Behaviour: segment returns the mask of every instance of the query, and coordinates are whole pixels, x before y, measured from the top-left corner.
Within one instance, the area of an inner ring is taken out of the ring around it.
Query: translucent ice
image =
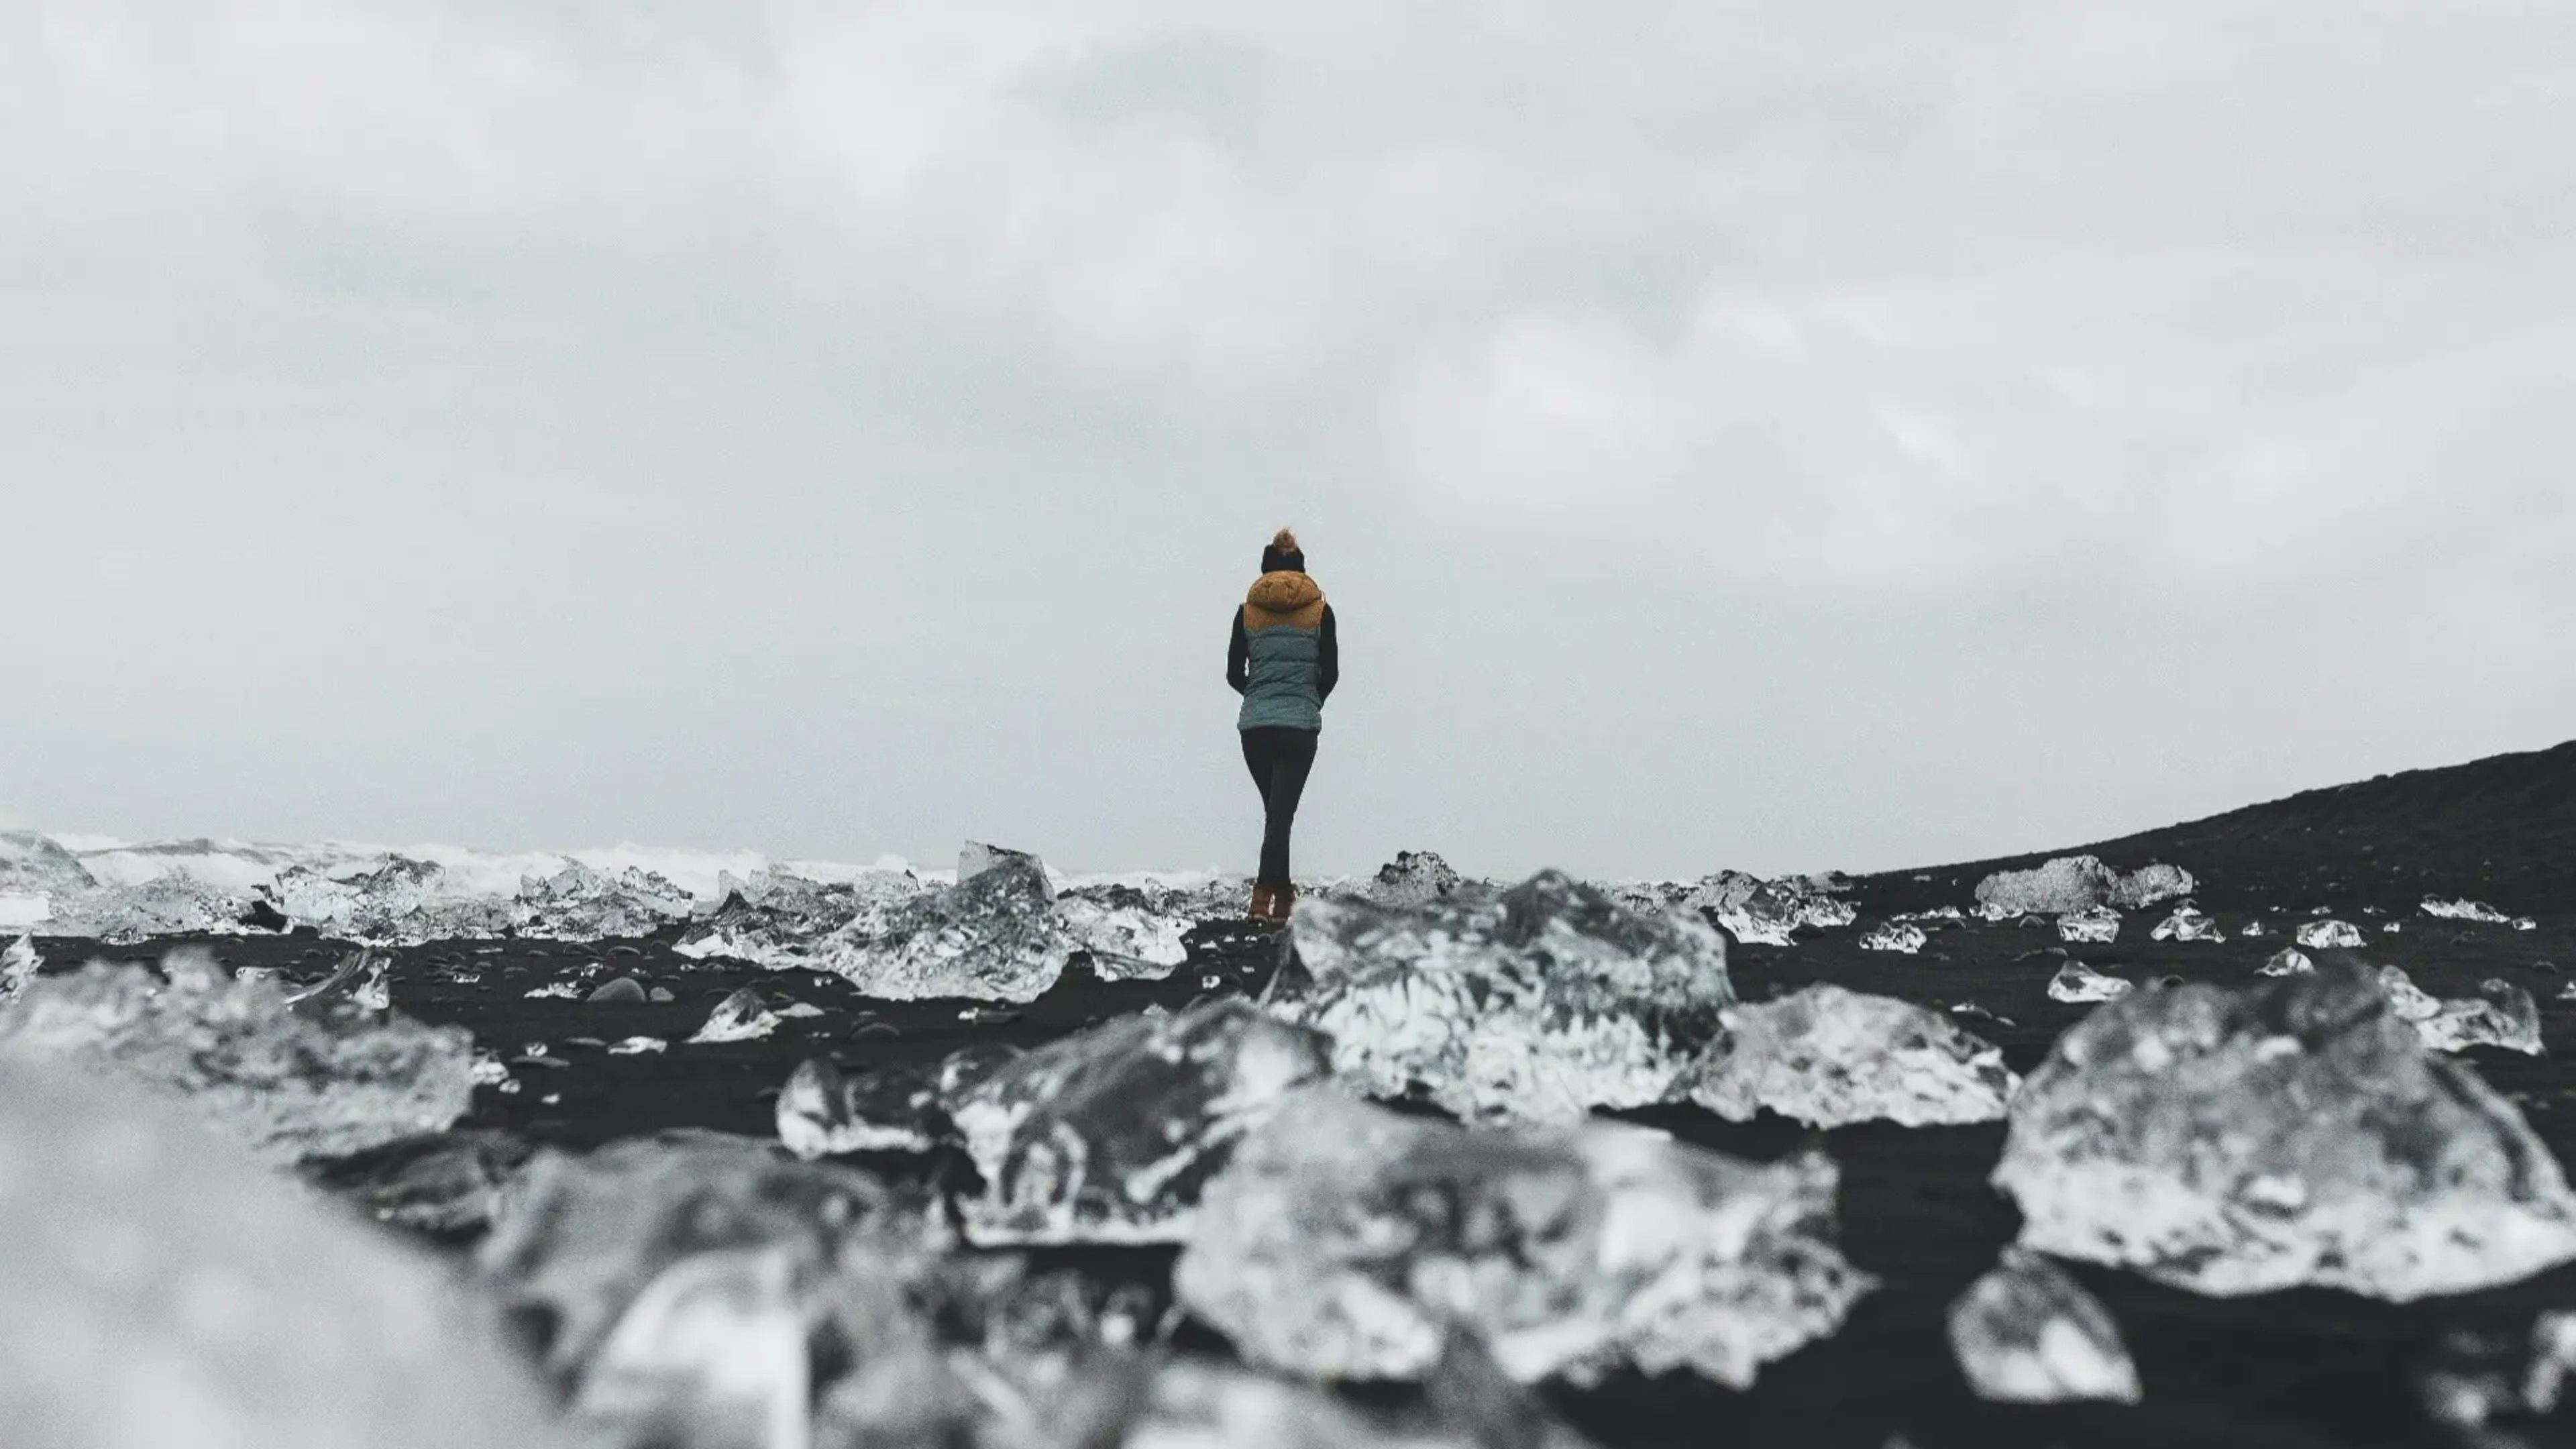
[[[182,1105],[66,1065],[0,1059],[0,1305],[0,1418],[13,1449],[104,1449],[108,1446],[365,1446],[369,1449],[545,1449],[564,1444],[541,1392],[481,1306],[457,1291],[441,1264],[291,1182],[250,1165]]]
[[[1760,1365],[1832,1332],[1875,1280],[1849,1266],[1830,1242],[1837,1169],[1815,1152],[1760,1166],[1674,1142],[1663,1134],[1622,1124],[1476,1130],[1365,1105],[1328,1087],[1301,1092],[1238,1147],[1230,1167],[1210,1185],[1173,1281],[1180,1300],[1255,1363],[1325,1378],[1420,1378],[1440,1360],[1454,1327],[1475,1331],[1510,1378],[1591,1380],[1624,1362],[1652,1374],[1684,1366],[1732,1387],[1750,1385]]]
[[[1139,888],[1112,884],[1067,892],[1054,901],[1058,924],[1076,948],[1089,954],[1094,969],[1105,979],[1164,979],[1187,958],[1186,937],[1194,923],[1190,917],[1161,909]]]
[[[983,1195],[959,1202],[968,1237],[979,1243],[1173,1242],[1185,1237],[1204,1182],[1223,1166],[1236,1141],[1267,1118],[1289,1090],[1329,1074],[1325,1042],[1312,1032],[1272,1019],[1241,997],[1204,1002],[1167,1018],[1124,1017],[1021,1055],[953,1096],[948,1108],[986,1185]]]
[[[811,965],[849,979],[868,995],[901,1000],[941,997],[1022,1002],[1036,999],[1057,981],[1073,947],[1056,923],[1052,887],[1041,864],[1033,856],[1005,851],[997,861],[948,888],[909,896],[879,908],[865,909],[850,923],[818,943]]]
[[[2424,914],[2441,918],[2502,924],[2509,923],[2512,918],[2492,906],[2482,902],[2464,899],[2446,901],[2429,895],[2422,900],[2421,909]]]
[[[2156,926],[2151,933],[2151,939],[2159,941],[2171,940],[2183,942],[2206,941],[2216,943],[2225,941],[2227,937],[2216,921],[2190,906],[2177,907],[2170,917]]]
[[[514,928],[522,937],[574,941],[647,935],[692,914],[694,899],[687,891],[662,876],[633,865],[605,872],[576,860],[569,860],[554,874],[524,878],[511,911]]]
[[[1482,1121],[1573,1120],[1595,1106],[1640,1107],[1676,1096],[1718,1025],[1718,1010],[1734,1001],[1722,935],[1693,914],[1641,915],[1559,872],[1547,870],[1495,897],[1409,908],[1310,898],[1297,903],[1286,936],[1288,956],[1269,988],[1274,1011],[1329,1035],[1336,1075],[1370,1095],[1398,1097],[1417,1092],[1460,1116]]]
[[[1926,943],[1928,938],[1921,926],[1908,922],[1889,922],[1881,925],[1864,934],[1859,943],[1863,949],[1911,954],[1916,954]]]
[[[2138,1375],[2114,1320],[2102,1305],[2058,1265],[2017,1245],[2005,1246],[1998,1266],[1979,1279],[1951,1305],[1947,1329],[1956,1359],[1972,1390],[1983,1400],[2022,1403],[2106,1400],[2135,1404],[2143,1395]]]
[[[2057,926],[2061,939],[2071,943],[2106,944],[2116,940],[2123,919],[2118,911],[2108,906],[2097,905],[2069,912],[2058,917]]]
[[[2365,944],[2365,937],[2353,924],[2337,919],[2322,919],[2303,923],[2296,929],[2295,940],[2299,946],[2311,949],[2358,949]]]
[[[43,960],[34,948],[31,937],[21,935],[4,951],[0,951],[0,1002],[14,995],[28,982],[33,979],[41,966]]]
[[[1884,1118],[1909,1126],[1999,1120],[2018,1079],[2004,1067],[2000,1049],[1961,1029],[1944,1014],[1889,997],[1858,994],[1830,984],[1817,984],[1769,1002],[1725,1008],[1725,1029],[1700,1065],[1691,1100],[1731,1120],[1750,1121],[1762,1107],[1820,1128]]]
[[[2428,1048],[2455,1052],[2474,1045],[2496,1046],[2537,1056],[2544,1053],[2537,1005],[2527,990],[2495,977],[2483,981],[2474,997],[2444,1000],[2423,992],[2399,967],[2381,966],[2377,975],[2393,1013],[2413,1026]]]
[[[1675,904],[1684,909],[1706,909],[1741,942],[1772,945],[1792,945],[1795,930],[1804,927],[1848,927],[1856,918],[1856,907],[1832,894],[1829,885],[1805,876],[1768,880],[1740,872],[1729,871],[1706,877],[1682,893]]]
[[[1457,896],[1484,894],[1477,883],[1467,881],[1434,851],[1399,851],[1394,860],[1381,867],[1375,875],[1334,890],[1334,895],[1389,907],[1419,907],[1447,901]]]
[[[640,1444],[675,1444],[697,1449],[806,1449],[811,1442],[812,1355],[806,1318],[809,1310],[799,1253],[782,1245],[714,1249],[684,1257],[664,1268],[627,1307],[588,1365],[572,1407],[576,1420]]]
[[[2484,1434],[2493,1419],[2549,1416],[2557,1411],[2576,1372],[2576,1310],[2541,1311],[2526,1332],[2456,1331],[2444,1336],[2435,1349],[2433,1360],[2417,1374],[2417,1390],[2432,1421],[2458,1435],[2460,1443],[2509,1449],[2542,1441],[2508,1433]]]
[[[756,988],[743,987],[729,994],[718,1003],[704,1024],[688,1041],[693,1044],[731,1043],[766,1038],[782,1024],[783,1018],[770,1010]]]
[[[723,891],[718,907],[685,930],[673,950],[687,958],[729,957],[776,970],[810,964],[817,944],[873,907],[879,909],[923,893],[928,887],[908,871],[869,871],[846,883],[823,884],[782,872],[763,870],[740,880],[728,874],[718,879]]]
[[[2236,991],[2205,984],[2151,985],[2099,1009],[2065,1033],[2015,1096],[1995,1184],[2020,1203],[2025,1247],[2134,1268],[2162,1282],[2222,1297],[2313,1284],[2399,1301],[2508,1283],[2576,1256],[2576,1204],[2557,1164],[2511,1106],[2465,1065],[2427,1050],[2369,971],[2332,959],[2315,970]]]
[[[829,1058],[809,1058],[800,1064],[781,1091],[775,1105],[775,1126],[780,1143],[804,1160],[859,1152],[930,1152],[950,1131],[934,1078],[926,1074],[887,1072],[848,1079]]]
[[[2090,855],[2054,858],[2030,870],[1996,873],[1979,882],[1974,895],[1979,904],[2017,913],[2065,914],[2101,905],[2133,910],[2191,893],[2197,884],[2191,875],[2178,867],[2156,863],[2125,875]]]
[[[0,832],[0,894],[63,897],[76,896],[96,888],[98,881],[75,855],[47,836],[30,832]]]
[[[136,944],[158,936],[181,934],[243,934],[241,919],[248,902],[184,874],[153,877],[130,885],[103,885],[74,897],[55,896],[48,930],[56,934],[85,936],[113,944]]]
[[[2311,973],[2315,969],[2312,959],[2295,947],[2284,947],[2269,958],[2259,969],[2259,974],[2268,978]]]
[[[265,1161],[281,1165],[308,1154],[343,1155],[417,1132],[442,1130],[471,1107],[473,1050],[468,1032],[371,1014],[342,997],[293,1008],[273,981],[229,979],[203,954],[182,952],[165,961],[166,986],[142,965],[92,962],[74,974],[39,977],[0,1007],[0,1049],[20,1055],[70,1059],[97,1065],[187,1099],[223,1134]]]
[[[2048,983],[2047,994],[2052,1000],[2068,1003],[2088,1003],[2114,1000],[2127,995],[2133,990],[2135,982],[2096,971],[2080,961],[2070,961],[2061,967]]]
[[[308,926],[328,936],[377,944],[415,944],[432,940],[500,936],[513,922],[509,899],[476,890],[472,882],[454,879],[437,864],[394,855],[371,869],[337,876],[319,865],[293,865],[280,872],[270,888],[280,910],[292,923]]]

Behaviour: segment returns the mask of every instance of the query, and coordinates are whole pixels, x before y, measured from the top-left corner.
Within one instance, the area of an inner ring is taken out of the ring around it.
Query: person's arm
[[[1240,696],[1248,690],[1248,642],[1243,622],[1242,609],[1238,606],[1233,614],[1227,661],[1226,678],[1229,687]]]
[[[1321,615],[1317,682],[1319,703],[1328,699],[1338,680],[1338,650],[1335,617],[1330,604],[1325,604]]]

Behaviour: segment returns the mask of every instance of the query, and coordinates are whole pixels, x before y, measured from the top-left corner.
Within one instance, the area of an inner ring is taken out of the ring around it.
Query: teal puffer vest
[[[1248,657],[1247,683],[1238,717],[1238,730],[1275,726],[1321,730],[1320,655],[1324,599],[1319,586],[1302,571],[1279,571],[1261,575],[1248,592],[1242,614]]]

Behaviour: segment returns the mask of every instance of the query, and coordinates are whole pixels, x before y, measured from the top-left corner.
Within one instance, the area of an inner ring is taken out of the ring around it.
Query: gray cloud
[[[1888,865],[2098,835],[2374,770],[2549,742],[2570,732],[2568,405],[2576,391],[2576,140],[2557,122],[2576,18],[2524,6],[1712,5],[1313,7],[483,3],[47,4],[0,17],[0,185],[0,456],[19,623],[0,726],[0,813],[53,828],[576,844],[625,838],[839,856],[939,855],[970,832],[1025,842],[1074,867],[1241,862],[1251,830],[1215,633],[1270,528],[1298,523],[1351,637],[1302,844],[1306,866],[1353,869],[1422,843],[1491,871]]]

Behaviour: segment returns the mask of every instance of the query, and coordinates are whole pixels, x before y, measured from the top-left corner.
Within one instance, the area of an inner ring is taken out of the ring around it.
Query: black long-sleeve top
[[[1338,652],[1335,619],[1331,605],[1326,603],[1321,612],[1317,669],[1317,693],[1319,703],[1328,699],[1338,680]],[[1226,674],[1227,683],[1239,696],[1248,689],[1249,648],[1242,610],[1239,606],[1233,613]]]

